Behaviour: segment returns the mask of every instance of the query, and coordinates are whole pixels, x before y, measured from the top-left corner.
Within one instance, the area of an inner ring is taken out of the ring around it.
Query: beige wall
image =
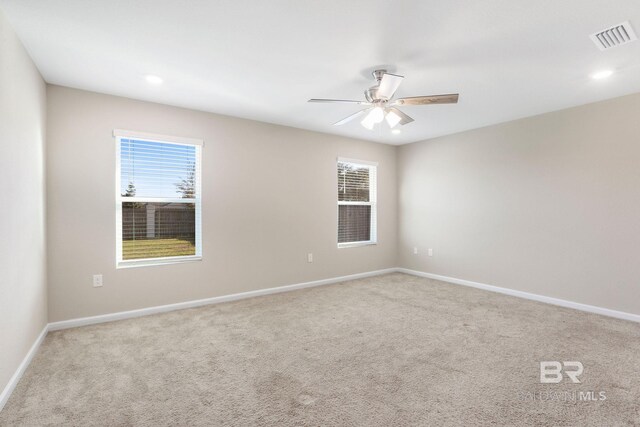
[[[616,99],[403,146],[398,150],[399,190],[399,260],[402,267],[634,313],[640,312],[640,93]],[[427,248],[434,248],[434,257],[427,257]],[[420,247],[418,255],[412,255],[414,246]]]
[[[3,200],[0,204],[0,391],[1,393],[47,322],[47,306],[45,249],[44,174],[44,141],[46,120],[45,101],[45,84],[27,53],[0,11],[0,181],[2,185]]]
[[[640,124],[635,117],[640,106],[639,94],[404,146],[395,147],[54,86],[48,86],[48,152],[49,302],[50,322],[247,291],[398,266],[640,314],[640,221],[640,171],[638,167]],[[204,138],[203,163],[203,262],[115,270],[114,141],[111,135],[113,128]],[[379,161],[379,246],[342,249],[336,249],[335,158],[340,156]],[[104,288],[91,287],[91,274],[104,274]],[[306,263],[306,252],[314,252],[314,264]],[[434,257],[427,257],[427,248],[434,248]]]
[[[396,156],[395,147],[284,127],[54,86],[48,86],[48,159],[49,295],[50,322],[235,293],[393,267],[396,263]],[[115,269],[115,142],[111,135],[114,128],[181,136],[203,138],[203,261],[173,265],[120,269]],[[337,249],[336,160],[337,156],[378,161],[378,246]],[[90,278],[96,273],[104,274],[104,287],[93,289]],[[314,253],[314,264],[306,263],[307,252]]]

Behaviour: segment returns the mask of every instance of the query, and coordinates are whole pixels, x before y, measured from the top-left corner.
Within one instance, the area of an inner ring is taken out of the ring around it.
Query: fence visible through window
[[[338,196],[338,245],[342,246],[357,243],[376,243],[376,203],[377,199],[376,186],[377,165],[339,159],[337,164]]]
[[[117,212],[118,238],[117,256],[119,265],[128,262],[165,259],[171,260],[188,257],[199,257],[201,253],[200,244],[201,240],[200,231],[201,210],[200,191],[200,153],[201,147],[198,143],[183,142],[184,138],[178,138],[179,142],[164,142],[153,139],[146,140],[141,138],[127,137],[123,136],[118,137],[118,208]]]

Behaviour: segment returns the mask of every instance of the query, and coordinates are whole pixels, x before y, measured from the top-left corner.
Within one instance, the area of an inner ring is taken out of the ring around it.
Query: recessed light
[[[601,70],[603,71],[599,71],[591,75],[592,79],[598,80],[605,79],[609,77],[613,74],[613,70]]]
[[[396,135],[401,133],[401,130],[399,129],[394,129],[391,131],[393,134],[397,134]]]
[[[158,85],[163,83],[163,79],[158,76],[149,74],[150,75],[146,75],[145,78],[147,82],[154,85]]]

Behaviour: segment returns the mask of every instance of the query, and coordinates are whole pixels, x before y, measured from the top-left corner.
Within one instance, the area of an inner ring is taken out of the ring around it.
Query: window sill
[[[377,241],[361,241],[359,242],[352,242],[338,243],[338,249],[342,248],[359,247],[364,246],[377,245]]]
[[[201,261],[203,256],[185,256],[183,257],[173,257],[161,258],[143,259],[129,260],[121,261],[117,263],[116,269],[156,266],[183,263],[197,261]]]

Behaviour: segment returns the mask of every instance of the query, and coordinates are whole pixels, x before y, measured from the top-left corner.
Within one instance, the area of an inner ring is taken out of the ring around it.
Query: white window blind
[[[116,214],[117,242],[116,255],[118,266],[164,263],[201,259],[201,141],[184,138],[176,138],[123,131],[114,131],[117,143]]]
[[[337,163],[338,183],[338,246],[343,247],[358,244],[372,244],[377,242],[377,164],[369,162],[339,158]]]

